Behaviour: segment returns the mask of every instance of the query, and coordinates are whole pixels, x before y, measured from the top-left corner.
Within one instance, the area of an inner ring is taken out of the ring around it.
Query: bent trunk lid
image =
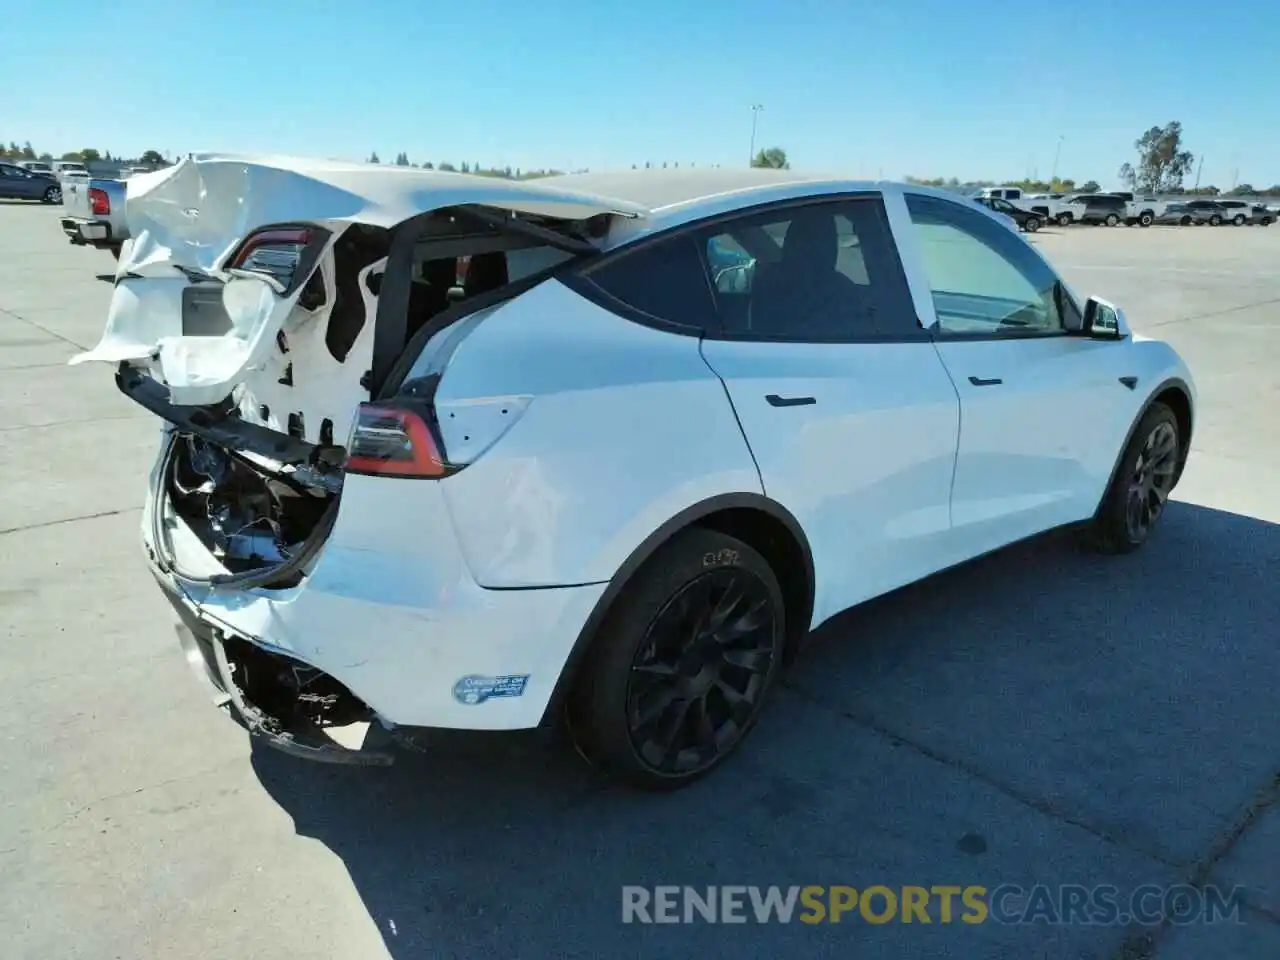
[[[409,168],[281,158],[192,155],[170,168],[128,180],[127,213],[134,242],[120,264],[105,331],[97,346],[70,359],[72,365],[93,361],[141,366],[167,387],[172,405],[200,406],[221,402],[237,387],[265,369],[283,328],[321,319],[297,304],[311,273],[332,260],[333,246],[352,225],[390,230],[416,216],[448,207],[473,206],[563,220],[584,220],[603,214],[636,218],[648,212],[632,204],[538,184]],[[286,294],[264,276],[227,269],[230,256],[257,230],[283,224],[308,226],[328,235],[305,275]],[[211,332],[199,319],[213,313],[223,329]]]

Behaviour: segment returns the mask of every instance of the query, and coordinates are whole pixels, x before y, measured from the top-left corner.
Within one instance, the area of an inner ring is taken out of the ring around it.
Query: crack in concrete
[[[54,520],[40,522],[16,527],[0,529],[0,536],[82,521],[121,515],[141,510],[141,507],[131,507]]]
[[[895,744],[905,746],[930,759],[978,781],[1026,807],[1065,824],[1079,828],[1111,845],[1140,855],[1175,870],[1186,867],[1157,852],[1135,845],[1089,822],[1065,813],[1046,800],[1024,793],[969,764],[919,743],[893,731],[869,717],[826,702],[793,682],[783,681],[781,686],[811,704],[867,729]],[[1192,866],[1185,883],[1203,892],[1216,865],[1237,845],[1264,813],[1280,804],[1280,773],[1276,773],[1268,784],[1247,804],[1242,813]],[[1161,939],[1174,924],[1169,918],[1154,928],[1143,928],[1127,935],[1111,960],[1154,960]],[[1271,922],[1280,923],[1280,917],[1260,904],[1245,904],[1244,909]]]
[[[1213,870],[1225,855],[1231,851],[1265,812],[1280,803],[1280,771],[1262,788],[1246,806],[1238,818],[1209,848],[1193,866],[1186,883],[1203,892],[1211,877]],[[1158,927],[1129,935],[1112,960],[1154,960],[1162,939],[1174,925],[1167,917]],[[1280,918],[1264,907],[1254,904],[1245,904],[1245,910],[1266,918],[1280,924]]]
[[[7,308],[0,307],[0,312],[20,321],[30,325],[52,337],[76,347],[78,353],[89,348],[44,326],[38,322],[23,316]]]
[[[1160,853],[1131,843],[1097,825],[1062,811],[1047,800],[1021,791],[972,765],[905,737],[871,718],[828,703],[791,682],[785,680],[781,685],[812,704],[868,729],[895,744],[906,746],[927,758],[963,774],[991,788],[1022,805],[1058,821],[1085,831],[1110,845],[1135,853],[1168,867],[1175,868],[1181,866]]]
[[[164,787],[207,776],[225,767],[242,762],[242,758],[234,757],[197,771],[134,788],[121,791],[94,799],[78,807],[54,823],[34,830],[26,831],[18,835],[19,839],[46,835],[61,830],[98,806],[118,800],[130,798]],[[18,846],[0,850],[0,854],[17,852]]]

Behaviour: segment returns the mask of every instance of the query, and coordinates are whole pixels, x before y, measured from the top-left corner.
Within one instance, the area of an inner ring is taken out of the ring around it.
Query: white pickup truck
[[[1046,222],[1055,221],[1062,226],[1070,224],[1074,218],[1075,211],[1067,202],[1064,194],[1042,193],[1029,193],[1020,188],[1005,186],[983,188],[978,195],[982,197],[1004,199],[1023,209],[1039,213]]]
[[[1139,225],[1143,227],[1147,227],[1164,214],[1169,202],[1149,193],[1137,193],[1129,191],[1111,191],[1112,195],[1122,198],[1126,204],[1127,215],[1125,221],[1127,225]]]

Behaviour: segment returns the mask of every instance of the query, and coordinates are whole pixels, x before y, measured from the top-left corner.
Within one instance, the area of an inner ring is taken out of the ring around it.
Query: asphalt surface
[[[1119,302],[1138,331],[1170,338],[1197,374],[1203,404],[1188,470],[1156,538],[1131,558],[1094,558],[1055,535],[1013,548],[866,605],[826,625],[745,749],[710,780],[673,796],[641,796],[604,785],[569,751],[538,736],[444,735],[388,771],[313,766],[257,747],[207,700],[180,656],[168,611],[139,556],[139,507],[158,427],[114,390],[109,367],[65,367],[66,357],[96,342],[105,318],[115,264],[106,253],[69,247],[57,230],[56,209],[0,202],[0,848],[0,954],[19,958],[199,957],[379,958],[691,955],[1011,958],[1280,957],[1280,699],[1280,586],[1280,229],[1067,229],[1035,238],[1076,287]],[[852,913],[835,925],[622,925],[622,885],[1051,885],[1135,887],[1189,882],[1248,888],[1241,921],[1210,925],[940,923],[869,923]]]

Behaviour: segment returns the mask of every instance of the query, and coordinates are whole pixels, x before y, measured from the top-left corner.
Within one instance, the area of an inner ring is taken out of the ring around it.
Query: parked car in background
[[[51,165],[55,174],[59,180],[75,179],[86,180],[90,178],[90,173],[85,163],[72,161],[53,161]]]
[[[1190,210],[1186,202],[1169,202],[1164,207],[1163,211],[1155,218],[1153,222],[1160,225],[1172,225],[1189,226],[1199,222],[1197,214]]]
[[[678,789],[719,767],[752,730],[812,630],[847,608],[1048,529],[1081,525],[1084,540],[1102,553],[1129,554],[1151,541],[1185,464],[1198,411],[1191,373],[1168,342],[1133,335],[1119,307],[1076,294],[1038,250],[965,197],[919,186],[818,179],[774,170],[620,171],[520,181],[331,161],[193,155],[128,192],[134,230],[98,346],[69,362],[101,361],[119,389],[163,426],[139,523],[146,563],[173,609],[188,662],[259,741],[301,758],[385,764],[396,756],[370,743],[354,754],[324,730],[366,722],[412,742],[415,728],[511,730],[564,723],[583,754],[615,778],[647,789]],[[713,285],[706,254],[714,243],[720,272],[742,266],[745,276]],[[461,255],[472,257],[460,303],[447,296]]]
[[[1218,226],[1228,219],[1227,209],[1219,202],[1212,200],[1197,199],[1187,201],[1187,206],[1197,223],[1207,223],[1212,226]]]
[[[1064,226],[1070,223],[1075,213],[1068,205],[1063,194],[1041,193],[1030,195],[1020,188],[1005,186],[984,188],[976,194],[975,199],[1001,199],[1012,203],[1022,209],[1040,214],[1041,224],[1053,220]]]
[[[1082,224],[1100,224],[1108,226],[1114,226],[1125,221],[1128,216],[1127,204],[1122,198],[1113,194],[1079,194],[1069,198],[1068,203],[1071,208],[1074,222]]]
[[[1043,224],[1044,220],[1041,214],[1023,208],[1001,198],[980,196],[974,198],[975,202],[997,213],[1002,214],[1013,220],[1018,229],[1031,233],[1037,232]]]
[[[18,161],[17,165],[32,172],[57,176],[49,162],[39,161],[27,161]]]
[[[107,250],[118,259],[124,242],[130,237],[125,212],[126,186],[123,181],[97,178],[85,180],[71,178],[62,183],[63,216],[60,227],[73,245],[87,245]]]
[[[1264,205],[1253,202],[1230,199],[1220,199],[1216,201],[1223,210],[1224,221],[1229,222],[1236,226],[1251,225],[1268,225],[1276,218]]]
[[[1126,191],[1116,191],[1112,193],[1125,201],[1126,209],[1125,223],[1129,225],[1150,226],[1164,210],[1167,202],[1152,194],[1145,194]]]
[[[52,174],[32,171],[13,163],[0,162],[0,198],[37,200],[49,204],[61,203],[63,196],[63,187]]]

